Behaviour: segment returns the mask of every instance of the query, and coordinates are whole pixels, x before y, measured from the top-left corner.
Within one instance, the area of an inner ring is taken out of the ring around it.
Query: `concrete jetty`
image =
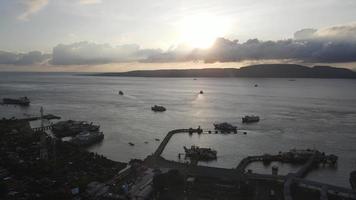
[[[303,179],[315,164],[326,163],[327,156],[325,154],[315,150],[314,151],[308,150],[310,155],[302,167],[295,173],[290,173],[286,176],[265,174],[247,173],[246,174],[245,169],[250,163],[258,161],[267,162],[275,161],[288,162],[293,162],[293,159],[282,157],[283,154],[273,155],[249,156],[243,159],[236,168],[229,169],[194,165],[190,163],[181,163],[179,162],[167,160],[160,156],[173,135],[180,133],[191,133],[193,132],[202,133],[201,129],[178,129],[168,132],[154,153],[146,158],[144,162],[148,167],[157,168],[176,169],[189,176],[205,177],[209,177],[221,179],[232,180],[237,182],[246,181],[268,181],[277,182],[283,185],[284,199],[289,200],[293,200],[291,191],[291,187],[298,186],[298,187],[320,191],[320,200],[326,200],[331,195],[342,198],[351,199],[356,199],[356,191],[349,189],[318,182]]]

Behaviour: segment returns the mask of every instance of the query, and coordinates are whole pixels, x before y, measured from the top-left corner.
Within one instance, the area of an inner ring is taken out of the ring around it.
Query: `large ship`
[[[25,97],[21,97],[16,99],[10,98],[3,98],[3,104],[11,104],[15,105],[28,106],[30,105],[30,101],[28,97],[27,99],[26,95]]]
[[[93,123],[89,123],[85,121],[80,121],[69,120],[65,121],[61,121],[54,124],[52,128],[52,132],[58,137],[74,136],[84,131],[95,132],[95,131],[99,131],[100,127],[99,125],[94,125]]]
[[[184,146],[185,154],[186,157],[190,157],[192,159],[199,160],[203,160],[207,161],[209,160],[213,160],[217,159],[217,151],[210,148],[202,148],[193,145],[190,149],[189,149]]]
[[[351,186],[355,191],[356,189],[356,170],[350,173],[350,182]]]
[[[97,131],[85,131],[81,132],[70,140],[69,142],[70,142],[75,145],[80,146],[89,146],[98,142],[102,141],[104,137],[104,136],[103,132]]]
[[[237,133],[237,127],[225,122],[223,123],[218,123],[214,124],[215,129],[221,131],[223,133],[231,133],[229,132]]]
[[[253,115],[247,116],[247,115],[243,117],[242,118],[242,122],[245,123],[249,123],[258,122],[260,120],[259,116],[255,116]]]
[[[166,108],[162,106],[158,105],[153,105],[155,106],[151,107],[151,110],[155,112],[162,112],[166,111]]]

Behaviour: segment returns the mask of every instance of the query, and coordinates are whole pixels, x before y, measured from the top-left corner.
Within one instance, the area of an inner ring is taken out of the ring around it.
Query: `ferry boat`
[[[352,189],[356,190],[356,170],[350,173],[350,182]]]
[[[242,122],[245,123],[249,123],[258,122],[260,120],[259,116],[255,116],[253,115],[249,116],[245,115],[247,116],[242,117]]]
[[[102,141],[104,137],[104,136],[103,132],[97,131],[84,131],[82,132],[81,132],[70,140],[69,142],[75,145],[80,146],[89,146],[98,142]]]
[[[198,160],[205,160],[205,161],[209,160],[213,160],[217,159],[217,151],[210,148],[203,148],[193,145],[192,145],[190,149],[189,149],[184,146],[185,153],[186,157],[189,157]]]
[[[85,121],[80,121],[68,120],[66,121],[60,121],[53,125],[52,130],[52,131],[56,137],[60,137],[73,136],[78,134],[84,131],[95,132],[95,131],[99,131],[100,127],[99,125],[95,125],[91,122],[92,123],[89,123]]]
[[[151,110],[155,112],[162,112],[166,111],[166,108],[162,106],[157,105],[153,105],[155,106],[151,107]]]
[[[15,105],[28,106],[30,105],[30,101],[29,98],[25,96],[26,97],[21,97],[16,99],[8,98],[3,98],[3,103],[6,104],[11,104]]]
[[[221,131],[223,133],[231,133],[229,132],[237,133],[237,127],[225,122],[223,123],[218,123],[214,124],[215,129]]]

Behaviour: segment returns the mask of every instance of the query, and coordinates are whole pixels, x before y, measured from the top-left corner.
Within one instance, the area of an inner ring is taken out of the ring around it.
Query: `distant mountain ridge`
[[[348,69],[343,68],[339,68],[327,66],[319,66],[309,67],[301,65],[293,64],[262,64],[258,65],[252,65],[244,67],[238,68],[216,68],[194,69],[173,69],[151,70],[141,70],[125,72],[113,73],[108,73],[94,74],[97,76],[115,76],[138,77],[245,77],[268,78],[335,78],[352,79],[356,78],[356,72]]]

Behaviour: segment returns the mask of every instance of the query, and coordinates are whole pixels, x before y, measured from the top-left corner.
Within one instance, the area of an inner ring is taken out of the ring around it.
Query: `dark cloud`
[[[55,65],[84,65],[101,64],[117,62],[129,62],[136,61],[161,53],[161,50],[149,49],[142,49],[137,45],[134,44],[130,45],[125,45],[113,47],[107,44],[100,44],[85,42],[78,42],[80,43],[67,44],[69,45],[60,44],[53,48],[53,57],[51,63]]]
[[[16,53],[4,51],[0,51],[0,64],[13,65],[28,65],[39,64],[45,62],[50,58],[50,55],[48,54],[44,54],[38,51],[33,51],[26,53]]]

